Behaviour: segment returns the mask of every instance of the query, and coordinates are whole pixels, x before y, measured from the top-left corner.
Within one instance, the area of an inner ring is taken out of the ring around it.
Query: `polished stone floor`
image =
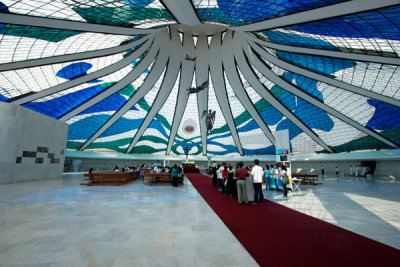
[[[124,186],[96,187],[79,186],[83,175],[66,175],[62,179],[0,185],[0,266],[174,266],[258,266],[254,260],[200,196],[187,180],[184,186],[176,188],[169,186],[145,186],[138,181]]]
[[[59,179],[0,185],[0,266],[258,266],[253,259],[200,196],[187,179],[184,186],[176,188],[169,186],[144,186],[138,181],[125,186],[97,187],[78,186],[82,179],[82,174],[73,174]],[[400,182],[387,179],[342,178],[326,177],[319,186],[300,185],[301,190],[289,194],[289,199],[283,199],[281,193],[269,191],[264,195],[268,199],[381,242],[400,249]]]
[[[378,241],[393,247],[400,249],[400,182],[393,179],[385,178],[340,177],[339,178],[328,176],[321,180],[322,185],[300,185],[300,190],[289,194],[287,199],[283,198],[282,193],[278,193],[274,191],[264,192],[264,197],[283,205],[333,224],[351,231]]]

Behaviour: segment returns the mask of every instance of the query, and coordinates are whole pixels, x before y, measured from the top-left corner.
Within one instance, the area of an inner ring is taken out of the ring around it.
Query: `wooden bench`
[[[145,173],[144,183],[145,185],[162,184],[172,184],[172,174],[170,173],[147,173],[149,172]],[[177,182],[178,184],[182,184],[184,175],[182,173],[181,177],[179,177]]]
[[[306,174],[296,173],[292,173],[291,176],[295,178],[302,179],[302,184],[307,184],[314,185],[323,184],[315,181],[318,181],[318,175],[316,174]]]
[[[88,183],[81,183],[80,185],[92,186],[97,185],[122,185],[130,182],[134,180],[139,178],[139,174],[137,170],[133,172],[108,172],[90,173],[84,174],[84,176],[89,178],[84,179]]]

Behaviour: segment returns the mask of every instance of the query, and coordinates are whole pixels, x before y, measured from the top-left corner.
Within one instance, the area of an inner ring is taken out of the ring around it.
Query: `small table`
[[[301,185],[302,179],[296,178],[292,178],[292,181],[295,187],[294,186],[293,192],[297,191],[295,190],[301,191],[301,189],[299,187],[300,183]]]

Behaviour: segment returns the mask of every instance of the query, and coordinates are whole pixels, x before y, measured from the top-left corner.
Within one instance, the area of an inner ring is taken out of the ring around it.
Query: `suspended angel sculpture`
[[[215,121],[215,119],[216,111],[212,111],[211,108],[207,113],[207,110],[204,110],[201,117],[202,119],[205,115],[206,116],[206,120],[207,134],[210,133],[213,128],[213,124]]]
[[[186,58],[183,60],[191,61],[195,62],[196,61],[196,57],[191,58],[191,57],[188,56],[190,55],[186,55]]]
[[[208,81],[205,81],[204,83],[199,86],[194,88],[192,87],[188,89],[187,88],[188,94],[190,94],[197,93],[205,89],[206,88],[208,88]]]

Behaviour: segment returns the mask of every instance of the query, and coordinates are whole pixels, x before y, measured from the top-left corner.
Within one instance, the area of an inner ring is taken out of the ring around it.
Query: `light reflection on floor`
[[[290,193],[288,199],[282,198],[282,193],[278,193],[274,191],[263,191],[265,198],[341,227],[378,241],[396,248],[400,250],[400,182],[389,178],[369,178],[341,177],[337,179],[334,177],[327,177],[322,180],[323,185],[300,185],[301,191]]]
[[[0,185],[0,266],[155,266],[258,266],[253,259],[206,203],[187,180],[183,186],[176,188],[168,185],[154,186],[145,186],[138,181],[124,186],[88,187],[78,185],[84,179],[81,175],[67,175],[62,179],[46,180],[14,184]]]

